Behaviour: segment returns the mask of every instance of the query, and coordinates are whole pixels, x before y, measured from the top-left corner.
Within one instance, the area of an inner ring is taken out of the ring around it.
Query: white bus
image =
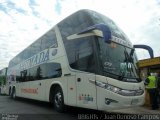
[[[6,92],[6,81],[7,71],[7,67],[0,70],[0,94],[5,94]]]
[[[144,82],[139,78],[137,66],[137,60],[133,45],[131,43],[124,33],[115,24],[112,20],[94,11],[88,10],[80,10],[56,24],[53,28],[20,53],[9,62],[8,73],[8,80],[11,83],[8,90],[8,94],[13,98],[17,97],[21,97],[43,101],[47,101],[53,103],[56,110],[62,113],[65,105],[100,110],[104,111],[121,108],[142,105],[144,102]]]

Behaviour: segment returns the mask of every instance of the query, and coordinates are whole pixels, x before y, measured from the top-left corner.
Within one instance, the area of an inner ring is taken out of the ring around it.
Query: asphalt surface
[[[100,120],[98,119],[104,120],[113,119],[111,120],[120,119],[126,120],[124,119],[129,119],[138,120],[136,119],[143,120],[160,120],[160,110],[151,110],[149,109],[151,108],[142,106],[143,107],[137,107],[124,109],[118,110],[112,110],[109,112],[102,112],[94,110],[78,108],[74,107],[68,107],[66,111],[63,113],[59,113],[55,111],[52,105],[46,102],[42,102],[34,100],[25,99],[23,98],[19,98],[15,100],[12,99],[8,96],[0,95],[0,120],[87,120],[85,119],[92,120]]]
[[[98,112],[100,111],[86,109],[71,107],[67,107],[67,110],[63,113],[59,113],[55,111],[53,107],[50,103],[33,100],[26,99],[22,98],[18,98],[15,100],[12,99],[8,96],[0,95],[0,120],[21,120],[70,120],[83,119],[87,118],[92,120],[92,118],[99,119],[97,115],[100,114],[105,114],[102,112]]]

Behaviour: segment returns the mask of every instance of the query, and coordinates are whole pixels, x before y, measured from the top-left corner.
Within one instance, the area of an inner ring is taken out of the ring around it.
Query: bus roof
[[[64,39],[65,39],[70,35],[77,33],[78,33],[82,30],[86,28],[100,23],[105,24],[110,28],[113,35],[126,41],[130,43],[131,44],[130,42],[122,30],[120,30],[112,20],[105,16],[101,14],[91,10],[85,9],[81,10],[80,10],[72,14],[61,21],[57,24],[61,32],[63,40]],[[9,68],[10,66],[10,64],[14,64],[16,60],[15,59],[23,52],[29,47],[33,44],[40,40],[43,35],[34,42],[22,51],[12,59],[9,63]],[[51,30],[55,28],[53,27],[52,27]],[[100,18],[102,19],[99,19]],[[69,26],[71,27],[68,27]]]

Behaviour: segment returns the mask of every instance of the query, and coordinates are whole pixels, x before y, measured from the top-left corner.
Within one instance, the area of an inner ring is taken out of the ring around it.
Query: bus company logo
[[[38,87],[37,89],[27,88],[22,88],[21,91],[23,93],[29,93],[34,94],[38,94]]]
[[[36,65],[44,62],[48,60],[49,60],[49,49],[47,49],[39,53],[28,59],[22,63],[20,65],[20,69],[23,70],[27,69]]]
[[[86,95],[82,94],[80,94],[78,98],[79,100],[80,101],[87,102],[91,101],[89,102],[93,102],[93,97],[88,94],[89,95],[84,94]]]
[[[118,37],[114,36],[112,36],[112,41],[123,45],[128,47],[132,47],[132,44],[131,46],[130,42],[124,40]]]

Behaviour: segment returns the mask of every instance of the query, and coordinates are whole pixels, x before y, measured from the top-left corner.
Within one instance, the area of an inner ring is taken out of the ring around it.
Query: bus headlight
[[[107,84],[102,82],[96,81],[96,85],[103,88],[106,88]]]
[[[119,88],[106,83],[98,81],[96,81],[96,85],[100,87],[104,88],[113,92],[117,93],[119,93],[117,92],[121,90]]]
[[[119,88],[109,84],[103,82],[97,81],[96,82],[96,86],[98,86],[102,88],[106,89],[115,93],[125,96],[135,96],[142,95],[144,92],[145,91],[141,89],[137,90],[128,90]]]

